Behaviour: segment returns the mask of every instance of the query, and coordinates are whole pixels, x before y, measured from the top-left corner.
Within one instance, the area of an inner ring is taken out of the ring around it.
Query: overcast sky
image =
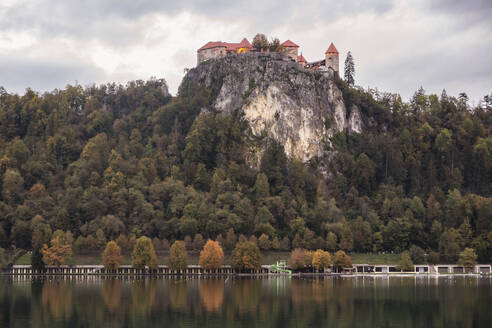
[[[340,53],[341,71],[347,51],[351,51],[355,59],[356,83],[364,87],[376,87],[380,90],[399,93],[407,100],[421,84],[428,93],[440,93],[443,88],[452,96],[464,91],[475,101],[492,92],[492,0],[370,0],[346,1],[306,0],[300,1],[208,0],[0,0],[0,84],[10,92],[23,93],[27,87],[43,92],[78,82],[83,85],[108,82],[123,82],[136,79],[147,79],[152,76],[166,79],[173,95],[177,90],[185,69],[196,65],[196,49],[211,40],[238,42],[244,37],[251,39],[258,32],[283,40],[290,39],[300,45],[304,55],[308,61],[321,59],[330,42],[334,42]]]

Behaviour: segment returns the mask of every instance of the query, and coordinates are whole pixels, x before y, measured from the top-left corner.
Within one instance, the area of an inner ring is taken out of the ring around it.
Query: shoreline
[[[201,273],[197,274],[189,273],[166,273],[166,274],[151,272],[129,273],[92,273],[80,274],[58,273],[19,273],[1,272],[0,276],[7,277],[72,277],[76,278],[93,277],[109,277],[113,278],[120,277],[124,277],[128,278],[135,277],[170,278],[221,278],[240,277],[263,278],[275,278],[279,277],[292,278],[335,278],[339,277],[346,278],[355,278],[359,277],[368,278],[408,277],[434,278],[445,277],[473,277],[477,278],[481,277],[488,278],[492,278],[492,273],[420,273],[416,272],[394,273],[355,273],[351,274],[345,273],[313,273],[299,272],[290,274],[264,273]]]

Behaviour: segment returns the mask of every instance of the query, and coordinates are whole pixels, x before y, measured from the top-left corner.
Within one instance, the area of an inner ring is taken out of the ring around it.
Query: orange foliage
[[[199,263],[202,268],[207,269],[217,269],[221,267],[224,258],[224,254],[221,246],[217,241],[213,241],[209,239],[204,246],[202,251],[200,252],[200,256]]]
[[[66,244],[62,242],[60,236],[58,236],[51,240],[51,248],[44,244],[41,252],[43,256],[43,262],[48,265],[52,265],[57,266],[63,265],[66,259],[70,258],[72,254],[72,248],[70,244]]]
[[[121,254],[121,250],[117,243],[115,241],[111,241],[109,242],[108,242],[106,247],[103,253],[103,263],[105,268],[109,270],[115,270],[119,268],[121,259],[122,258]]]

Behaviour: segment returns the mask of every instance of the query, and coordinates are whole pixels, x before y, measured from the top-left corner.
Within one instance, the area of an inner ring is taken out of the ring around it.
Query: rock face
[[[268,136],[280,142],[284,147],[287,155],[306,161],[313,157],[322,155],[331,136],[336,132],[347,129],[351,132],[361,132],[361,118],[358,109],[352,109],[349,120],[341,92],[334,83],[332,70],[317,72],[305,69],[277,54],[244,54],[209,60],[190,70],[183,81],[190,82],[210,88],[215,88],[218,92],[214,102],[214,111],[225,113],[230,113],[236,110],[242,111],[249,122],[253,136],[257,137]]]

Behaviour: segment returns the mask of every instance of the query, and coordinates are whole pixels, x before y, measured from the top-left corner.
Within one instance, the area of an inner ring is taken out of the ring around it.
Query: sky
[[[269,0],[182,0],[178,1],[158,0],[0,0],[0,84],[9,92],[23,94],[28,87],[40,92],[63,88],[68,84],[90,85],[111,82],[124,83],[131,80],[154,77],[166,79],[172,94],[176,94],[185,69],[196,66],[196,50],[208,41],[239,42],[244,36],[251,40],[256,33],[263,33],[270,37],[277,37],[282,41],[289,39],[301,46],[301,50],[308,61],[321,60],[331,41],[340,51],[340,67],[342,71],[347,51],[351,51],[355,61],[357,85],[400,94],[407,101],[421,85],[429,93],[440,93],[444,88],[450,96],[465,91],[476,104],[485,94],[492,94],[492,0],[334,0],[273,1]]]

